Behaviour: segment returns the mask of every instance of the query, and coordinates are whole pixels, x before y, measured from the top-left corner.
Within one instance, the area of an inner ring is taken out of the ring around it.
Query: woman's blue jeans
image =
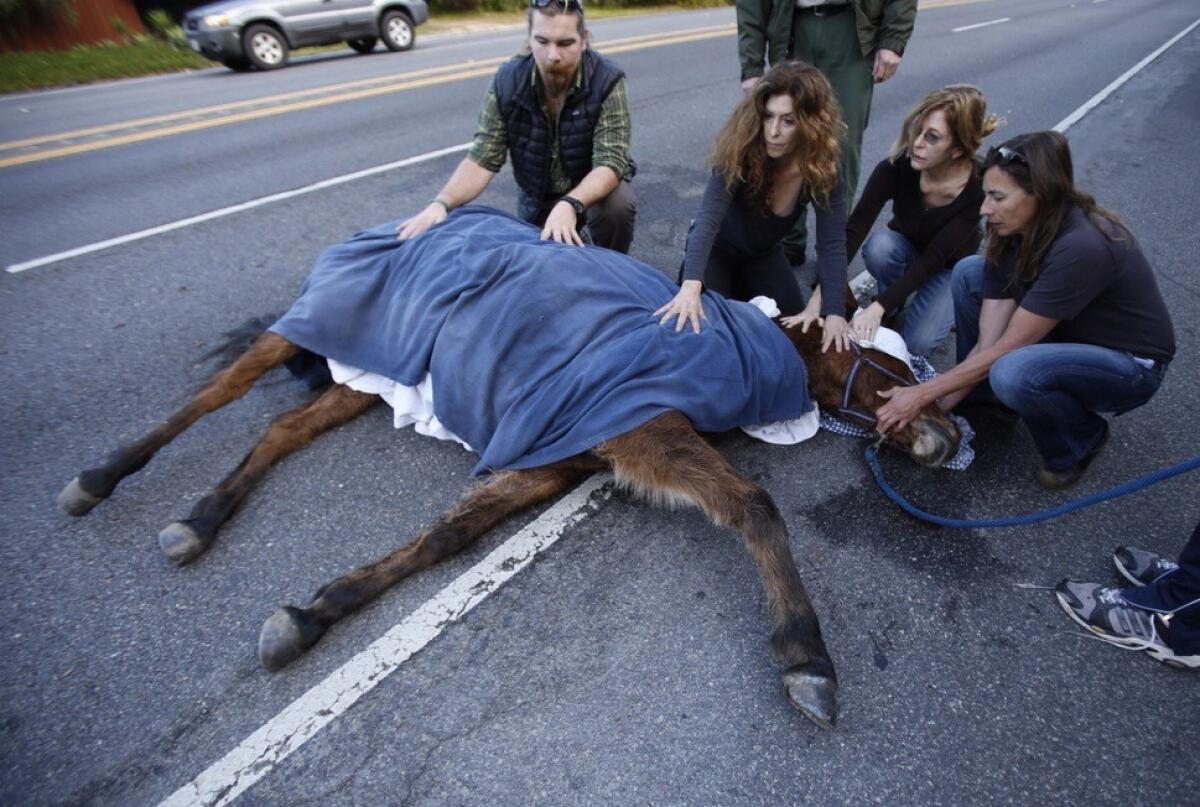
[[[1147,366],[1128,352],[1087,344],[1043,342],[1012,350],[993,363],[987,380],[979,384],[967,398],[997,400],[1018,413],[1030,432],[1048,470],[1062,471],[1075,465],[1100,444],[1107,431],[1107,422],[1097,412],[1125,413],[1147,402],[1159,388],[1167,365],[1159,361]],[[978,340],[984,285],[984,258],[977,255],[961,259],[953,269],[952,280],[958,361],[962,362]]]
[[[926,356],[938,347],[947,336],[954,321],[954,311],[950,288],[950,271],[942,271],[931,277],[911,295],[904,307],[904,322],[900,332],[911,354]],[[875,279],[880,295],[905,272],[918,256],[918,252],[905,237],[891,230],[883,230],[869,236],[862,249],[862,256],[868,272]]]

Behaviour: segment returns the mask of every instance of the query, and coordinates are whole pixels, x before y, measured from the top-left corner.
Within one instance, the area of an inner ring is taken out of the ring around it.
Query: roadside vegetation
[[[190,50],[182,30],[167,12],[155,9],[145,19],[146,34],[135,35],[122,32],[122,40],[56,51],[0,52],[0,94],[210,67],[216,65]],[[518,14],[528,6],[528,0],[430,0],[430,20],[419,28],[419,35],[481,30],[512,24],[520,20]],[[686,0],[671,4],[641,0],[586,0],[588,18],[597,18],[729,5],[732,0]],[[0,0],[0,24],[4,21],[6,7],[32,3],[68,6],[68,0]],[[344,44],[304,49],[295,50],[294,55],[344,50]]]

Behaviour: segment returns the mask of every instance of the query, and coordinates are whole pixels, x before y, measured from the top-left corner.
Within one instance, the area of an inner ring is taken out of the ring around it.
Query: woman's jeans
[[[951,271],[941,271],[930,278],[912,294],[904,307],[904,323],[900,332],[911,354],[926,356],[938,347],[947,336],[954,321],[954,310],[950,287]],[[875,280],[880,294],[899,278],[918,257],[918,252],[905,237],[891,230],[883,230],[868,237],[862,249],[862,257],[868,271]]]
[[[1059,471],[1073,467],[1098,446],[1107,433],[1107,423],[1097,412],[1125,413],[1147,402],[1159,388],[1167,366],[1164,362],[1149,362],[1122,351],[1088,344],[1043,342],[1012,350],[993,363],[987,380],[979,384],[967,398],[973,400],[997,400],[1017,412],[1028,428],[1048,470]],[[960,260],[953,269],[952,281],[958,361],[962,362],[977,342],[984,287],[984,258],[977,255]]]

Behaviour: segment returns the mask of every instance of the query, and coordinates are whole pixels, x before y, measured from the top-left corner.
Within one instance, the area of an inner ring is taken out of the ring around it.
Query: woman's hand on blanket
[[[707,320],[701,301],[701,293],[702,285],[699,280],[685,280],[682,284],[680,290],[671,301],[656,311],[654,315],[660,317],[660,325],[668,325],[671,318],[676,316],[675,332],[681,331],[686,323],[690,323],[694,332],[700,334],[701,320]]]
[[[851,326],[855,338],[860,341],[872,341],[881,323],[885,312],[883,306],[877,302],[872,302],[867,308],[859,311],[854,315]]]
[[[832,344],[836,353],[850,348],[851,333],[850,328],[844,317],[836,315],[827,315],[823,320],[822,353],[826,352]]]
[[[561,243],[585,246],[576,228],[578,218],[574,209],[569,202],[560,201],[551,209],[540,236],[542,240],[553,240]]]
[[[880,434],[886,434],[894,430],[903,428],[916,417],[927,402],[921,385],[906,387],[897,386],[876,393],[887,401],[876,413],[877,422],[876,429]]]
[[[417,215],[403,221],[397,228],[397,240],[407,240],[417,236],[444,220],[448,214],[447,208],[439,202],[431,202]]]

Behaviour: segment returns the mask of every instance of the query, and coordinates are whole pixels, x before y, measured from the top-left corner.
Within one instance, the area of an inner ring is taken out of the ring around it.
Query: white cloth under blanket
[[[474,450],[466,442],[443,426],[434,413],[432,383],[428,375],[415,387],[406,386],[381,376],[329,359],[328,364],[334,382],[364,393],[379,395],[394,411],[393,424],[397,429],[412,425],[418,434],[456,442],[468,450]],[[809,439],[822,427],[835,433],[851,436],[864,436],[868,433],[853,424],[820,412],[814,403],[814,409],[800,418],[744,427],[743,431],[753,438],[776,445],[793,445]],[[898,358],[914,370],[914,362],[900,334],[895,331],[880,327],[873,341],[859,343],[864,347],[873,347]],[[965,469],[975,457],[969,443],[973,433],[963,419],[955,417],[961,428],[965,426],[960,452],[944,466],[953,469]],[[766,297],[756,297],[749,302],[769,317],[777,317],[780,312],[774,301]],[[922,381],[935,374],[924,360],[917,378]]]
[[[457,442],[467,450],[474,450],[467,443],[442,425],[434,413],[432,383],[428,374],[416,387],[405,386],[382,376],[364,371],[329,359],[328,364],[334,382],[364,393],[379,395],[394,410],[394,428],[400,429],[412,424],[417,433],[439,439]]]

